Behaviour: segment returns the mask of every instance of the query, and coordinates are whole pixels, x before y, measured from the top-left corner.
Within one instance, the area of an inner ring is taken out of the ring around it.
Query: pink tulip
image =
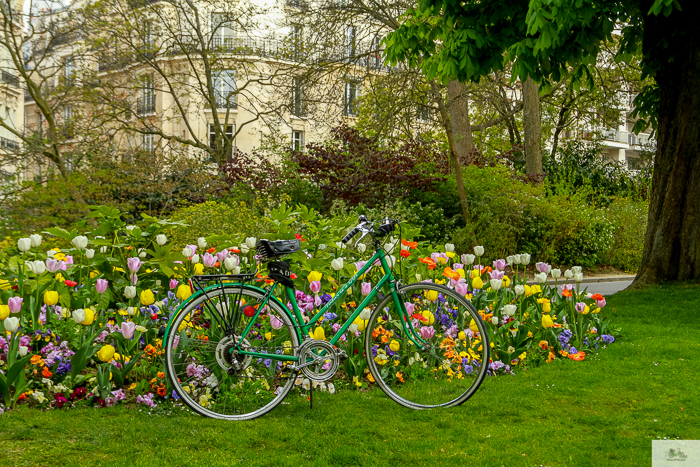
[[[415,305],[411,303],[407,302],[404,303],[407,312],[410,316],[411,315],[414,313],[415,309]]]
[[[493,268],[498,270],[500,271],[504,271],[507,263],[506,263],[505,259],[499,259],[493,262]]]
[[[58,261],[52,258],[48,258],[46,261],[46,269],[51,273],[55,273],[61,269],[61,262]]]
[[[575,304],[575,308],[578,313],[583,313],[584,309],[585,311],[586,304],[583,302],[579,302]]]
[[[606,300],[604,299],[600,300],[598,300],[596,301],[597,307],[602,308],[606,306]]]
[[[104,279],[97,279],[96,284],[96,291],[101,294],[105,292],[106,292],[108,285],[108,281]]]
[[[537,269],[540,273],[548,273],[550,269],[550,265],[547,263],[539,262],[535,264]]]
[[[320,292],[321,288],[321,282],[319,281],[313,281],[310,283],[310,287],[311,291],[315,294],[317,294]]]
[[[230,251],[226,249],[224,249],[221,251],[216,253],[216,256],[218,260],[222,265],[224,261],[230,254]]]
[[[491,279],[496,279],[498,280],[503,279],[504,275],[504,271],[494,270],[493,271],[489,273]]]
[[[434,330],[433,326],[425,326],[421,327],[419,332],[421,337],[422,338],[428,340],[426,339],[431,339],[434,335],[435,330]]]
[[[274,315],[270,315],[270,323],[272,328],[276,330],[278,330],[283,327],[284,323],[281,319]]]
[[[186,247],[190,249],[192,253],[192,255],[194,255],[198,247],[196,246],[198,245],[186,245]]]
[[[23,301],[23,298],[19,297],[10,297],[8,300],[8,306],[10,310],[10,312],[14,313],[18,313],[21,309]]]
[[[121,325],[121,332],[124,338],[127,339],[131,339],[133,336],[135,331],[136,325],[134,322],[122,322]]]
[[[370,294],[372,288],[372,284],[369,282],[362,282],[361,287],[361,291],[362,295],[367,296]]]
[[[460,263],[454,263],[452,269],[456,271],[464,268],[464,265]]]
[[[216,258],[212,255],[209,253],[205,253],[202,260],[203,264],[208,267],[214,267],[216,263]]]
[[[457,293],[463,296],[467,295],[468,291],[468,285],[465,283],[460,282],[454,286]]]
[[[135,285],[136,285],[138,281],[138,277],[137,274],[134,273],[130,275],[130,280],[134,286]]]
[[[169,283],[169,288],[171,289],[175,289],[179,285],[179,281],[175,279],[171,279]]]
[[[359,261],[354,263],[355,266],[357,271],[359,272],[362,268],[363,267],[366,265],[367,261]]]
[[[137,273],[139,270],[142,264],[143,264],[138,257],[127,258],[127,265],[129,270],[133,273]]]

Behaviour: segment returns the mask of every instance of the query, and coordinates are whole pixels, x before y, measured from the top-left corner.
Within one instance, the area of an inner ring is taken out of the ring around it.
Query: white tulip
[[[65,307],[64,306],[61,310],[61,314],[62,318],[70,318],[72,313],[71,310]]]
[[[505,305],[503,308],[504,313],[508,316],[511,317],[515,314],[517,310],[517,306],[516,305],[508,304],[510,305]]]
[[[521,264],[526,265],[527,265],[530,263],[531,255],[526,253],[522,253],[524,254],[521,254]]]
[[[30,238],[20,238],[18,241],[18,247],[21,252],[26,252],[27,250],[28,252],[31,247],[31,242]]]
[[[242,260],[244,263],[248,264],[249,261],[247,257],[243,257]]]
[[[135,331],[138,331],[144,333],[148,331],[147,328],[141,325],[137,325],[135,329]]]
[[[358,329],[358,325],[356,324],[351,324],[348,329],[349,332],[351,333],[355,333]]]
[[[73,311],[72,316],[73,319],[76,324],[80,324],[85,321],[85,310],[83,309],[77,309]]]
[[[572,279],[574,274],[572,270],[568,269],[564,272],[564,277],[567,279]]]
[[[582,273],[582,267],[578,266],[574,266],[573,268],[572,266],[572,272],[575,274],[573,275],[577,274]]]
[[[245,239],[245,243],[248,248],[251,249],[255,248],[257,241],[256,237],[248,237]]]
[[[156,236],[156,243],[161,246],[165,245],[166,241],[167,243],[167,239],[166,235],[162,234],[160,234]]]
[[[207,247],[207,242],[205,237],[199,237],[197,241],[198,245],[198,247],[203,249]]]
[[[193,253],[191,249],[192,248],[186,247],[182,249],[182,255],[189,258],[190,257],[191,257]]]
[[[343,258],[337,258],[333,260],[332,259],[331,264],[332,268],[337,271],[341,270],[344,266],[344,262]]]
[[[471,254],[466,254],[462,255],[463,262],[467,265],[471,265],[475,262],[476,256]]]
[[[540,284],[542,284],[546,282],[547,280],[547,273],[537,273],[539,274],[535,274],[534,279]]]
[[[418,282],[421,282],[422,280],[422,275],[417,273],[416,272],[415,277]]]
[[[474,252],[477,257],[481,257],[484,253],[484,251],[485,251],[483,246],[475,246],[474,248]]]
[[[575,273],[574,276],[574,280],[578,283],[582,282],[584,275],[583,277],[583,273]]]
[[[361,320],[365,320],[365,321],[369,319],[371,314],[371,310],[369,308],[365,308],[360,314],[359,316]]]
[[[199,255],[198,254],[194,254],[191,259],[192,264],[195,264],[199,263],[200,259]]]
[[[32,248],[33,247],[38,247],[41,245],[42,241],[42,236],[38,234],[33,234],[29,236],[31,243]]]
[[[239,274],[241,270],[240,266],[237,266],[231,270],[231,272],[234,276],[235,275]]]
[[[517,285],[514,287],[514,291],[517,296],[523,295],[525,293],[525,289],[523,285]]]
[[[499,318],[497,316],[493,316],[491,321],[493,325],[498,325],[499,321]]]
[[[232,270],[237,267],[239,263],[238,261],[238,257],[234,256],[229,257],[225,258],[224,262],[224,266],[228,271]]]
[[[124,228],[129,231],[133,231],[136,227],[135,225],[129,225]]]
[[[103,246],[100,248],[100,252],[104,254],[105,253],[108,251],[108,247],[107,246]]]
[[[87,259],[91,259],[94,257],[95,251],[94,249],[87,249],[86,248],[85,253]]]
[[[19,326],[19,318],[13,317],[8,317],[3,321],[5,330],[11,333],[16,332]]]
[[[512,256],[507,256],[506,259],[507,264],[511,265],[515,264],[514,261],[514,256],[510,255]]]
[[[450,243],[448,243],[444,245],[446,251],[449,252],[454,252],[455,250],[455,245]]]
[[[241,244],[240,247],[240,249],[243,254],[247,254],[250,250],[248,246],[245,244]]]
[[[28,347],[24,346],[19,346],[19,355],[20,357],[24,357],[27,355],[28,351]]]
[[[88,242],[88,238],[85,236],[77,236],[71,240],[72,243],[76,248],[81,249],[85,249],[87,246]]]
[[[148,253],[144,250],[146,249],[139,249],[138,252],[138,256],[143,259],[144,258],[146,258],[147,254]]]
[[[364,253],[365,252],[367,247],[366,244],[362,243],[359,243],[357,246],[357,248],[360,253]]]
[[[34,261],[27,262],[27,265],[32,272],[37,275],[43,274],[45,272],[46,268],[44,261],[36,260]]]
[[[513,262],[512,264],[516,265],[520,265],[522,260],[522,255],[520,254],[516,254],[514,255],[513,256]]]
[[[341,242],[336,242],[336,244],[337,248],[341,249],[341,250],[346,248],[347,246]]]
[[[385,251],[387,254],[391,254],[393,252],[394,248],[394,244],[390,243],[386,243],[383,247]]]
[[[52,250],[47,251],[47,256],[52,257],[57,253],[57,251],[52,249]]]
[[[124,290],[124,296],[128,299],[134,298],[136,295],[136,287],[134,286],[126,286]]]
[[[554,279],[557,279],[561,277],[562,273],[560,269],[551,269],[551,274]]]
[[[389,255],[385,257],[385,258],[389,267],[392,268],[393,268],[396,262],[396,260],[395,256],[391,255]]]
[[[502,287],[502,279],[491,279],[490,281],[490,285],[492,290],[497,291]]]
[[[127,310],[127,312],[129,316],[133,316],[135,313],[135,308],[133,307],[128,307]]]

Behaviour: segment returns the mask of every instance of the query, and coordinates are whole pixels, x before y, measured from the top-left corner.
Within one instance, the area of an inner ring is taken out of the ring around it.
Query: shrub
[[[631,273],[635,272],[638,268],[641,260],[647,223],[648,202],[643,200],[636,201],[624,198],[615,198],[605,211],[605,215],[614,225],[613,239],[610,246],[603,254],[603,259],[605,263]]]

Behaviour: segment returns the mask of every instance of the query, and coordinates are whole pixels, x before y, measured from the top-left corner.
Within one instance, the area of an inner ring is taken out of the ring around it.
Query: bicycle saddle
[[[256,251],[262,260],[270,260],[279,257],[297,252],[301,249],[301,243],[299,239],[287,240],[281,240],[271,241],[262,239],[257,242]]]

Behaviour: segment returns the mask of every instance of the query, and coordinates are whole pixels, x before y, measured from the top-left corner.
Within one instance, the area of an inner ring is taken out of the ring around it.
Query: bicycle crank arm
[[[328,356],[320,356],[318,357],[317,357],[313,360],[309,362],[291,367],[292,372],[293,371],[297,371],[303,368],[310,366],[319,362],[319,361],[323,361],[328,360]]]

